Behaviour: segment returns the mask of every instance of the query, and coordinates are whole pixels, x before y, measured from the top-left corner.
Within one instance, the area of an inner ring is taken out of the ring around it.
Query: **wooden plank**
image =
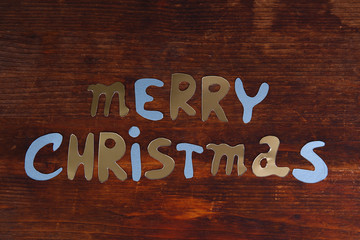
[[[324,0],[302,1],[271,0],[267,1],[154,1],[13,1],[5,0],[0,3],[0,211],[0,239],[356,239],[360,239],[359,160],[359,141],[360,125],[359,114],[360,2],[352,0],[328,1]],[[104,131],[116,132],[124,138],[127,145],[125,156],[118,162],[128,174],[128,179],[122,182],[111,173],[108,181],[100,184],[97,174],[97,156],[95,160],[94,178],[90,181],[85,180],[82,166],[73,181],[68,180],[66,172],[69,138],[72,133],[78,137],[81,153],[88,133],[95,133],[95,157],[98,152],[99,133]],[[261,138],[269,135],[277,136],[281,142],[276,162],[280,166],[313,170],[312,165],[300,155],[301,148],[309,141],[325,141],[325,146],[314,151],[326,162],[329,172],[327,178],[319,183],[307,184],[299,181],[290,173],[284,178],[273,176],[262,178],[256,177],[250,168],[256,155],[269,149],[259,143]],[[214,75],[223,77],[229,81],[231,89],[220,103],[230,122],[220,122],[214,112],[206,122],[201,121],[201,78]],[[244,144],[246,173],[238,177],[234,169],[230,176],[226,176],[223,161],[217,176],[212,176],[210,172],[213,152],[205,149],[208,143]],[[126,103],[130,110],[128,116],[120,117],[116,96],[112,103],[109,118],[103,115],[103,102],[99,106],[98,113],[94,118],[89,114],[93,94],[86,89],[91,84],[102,83],[108,85],[118,81],[126,86]],[[194,77],[197,85],[195,93],[189,103],[196,111],[196,116],[189,116],[181,110],[175,122],[170,117],[170,85],[172,73],[187,73]],[[47,174],[62,167],[60,175],[48,181],[34,181],[27,176],[24,169],[25,153],[32,142],[40,136],[54,132],[62,133],[64,140],[55,153],[48,145],[37,154],[34,167]],[[164,88],[150,87],[148,93],[155,98],[146,108],[163,112],[164,118],[158,122],[142,118],[135,110],[134,81],[146,77],[159,79],[164,82]],[[149,180],[143,176],[146,171],[162,167],[160,163],[150,157],[147,151],[148,144],[158,136],[172,140],[172,145],[160,149],[175,160],[175,170],[163,180]],[[249,96],[254,96],[262,82],[269,83],[270,90],[263,102],[255,107],[251,121],[246,125],[242,120],[243,108],[235,93],[235,80],[240,77]],[[176,145],[182,142],[194,143],[205,148],[202,154],[193,154],[194,177],[188,180],[184,176],[185,153],[176,150]],[[142,177],[138,183],[131,179],[130,147],[135,142],[140,143],[142,159]],[[131,126],[139,126],[141,133],[135,140],[127,133]]]

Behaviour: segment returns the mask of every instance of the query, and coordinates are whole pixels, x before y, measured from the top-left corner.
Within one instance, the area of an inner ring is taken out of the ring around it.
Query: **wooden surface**
[[[360,127],[359,113],[360,3],[355,0],[301,0],[297,1],[277,0],[207,1],[29,1],[3,0],[0,7],[0,239],[316,239],[360,239],[359,139]],[[97,177],[97,157],[93,180],[86,182],[82,166],[73,181],[66,179],[67,153],[70,134],[74,133],[79,139],[81,153],[87,133],[94,132],[96,147],[101,131],[118,132],[127,142],[127,153],[119,162],[128,174],[128,179],[122,182],[111,173],[109,181],[101,184]],[[327,164],[330,173],[325,180],[315,184],[306,184],[295,179],[291,173],[283,178],[275,176],[260,178],[252,174],[251,165],[257,154],[267,151],[267,147],[259,144],[260,139],[268,135],[277,136],[281,142],[277,158],[277,165],[293,168],[313,169],[312,165],[299,155],[301,147],[308,142],[316,140],[325,141],[325,146],[315,151]],[[201,78],[210,75],[222,76],[231,83],[230,93],[220,102],[230,122],[221,123],[213,113],[207,122],[201,122]],[[189,102],[197,112],[192,118],[181,111],[177,121],[170,120],[169,101],[171,74],[178,72],[191,74],[197,82],[196,94]],[[126,101],[130,111],[126,117],[120,117],[115,97],[108,117],[103,117],[103,103],[99,105],[99,111],[95,118],[90,116],[92,93],[87,91],[88,85],[98,83],[109,84],[121,81],[126,87]],[[231,176],[225,175],[224,161],[216,177],[210,171],[213,152],[204,148],[209,143],[245,144],[245,164],[247,172],[238,178],[234,170]],[[29,179],[24,170],[24,157],[29,146],[37,138],[50,132],[59,132],[65,137],[58,151],[52,152],[50,145],[41,150],[36,157],[35,167],[46,174],[63,166],[63,173],[51,180],[42,182]],[[147,120],[136,114],[134,100],[134,81],[146,77],[157,78],[164,82],[164,88],[151,87],[148,92],[156,99],[145,107],[164,112],[164,119],[157,122]],[[171,175],[164,179],[151,181],[144,177],[144,172],[162,166],[147,154],[147,143],[158,137],[167,137],[173,144],[160,150],[174,158],[176,165]],[[262,103],[255,107],[251,123],[242,123],[242,106],[235,95],[234,84],[236,77],[242,78],[248,95],[254,96],[261,83],[266,81],[270,86],[269,94]],[[185,152],[177,152],[175,145],[182,142],[195,143],[205,149],[203,154],[193,154],[194,176],[191,180],[184,177]],[[142,178],[138,183],[131,180],[130,148],[133,142],[140,142],[142,158]],[[128,129],[135,125],[140,128],[141,134],[136,140],[128,136]]]

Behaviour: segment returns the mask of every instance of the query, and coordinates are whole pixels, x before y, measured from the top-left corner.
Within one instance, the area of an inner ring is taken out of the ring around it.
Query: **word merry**
[[[98,178],[101,183],[107,181],[109,176],[109,169],[113,172],[118,179],[123,181],[127,179],[127,173],[116,163],[124,156],[126,149],[126,144],[123,138],[115,132],[101,132],[99,137],[98,152]],[[68,179],[73,180],[80,165],[84,165],[85,178],[90,181],[93,177],[94,163],[94,133],[89,133],[86,139],[83,155],[80,155],[78,151],[78,141],[75,135],[71,134],[69,143],[68,152],[67,173]],[[260,139],[260,144],[267,144],[270,148],[269,152],[259,154],[254,160],[252,164],[252,170],[255,175],[259,177],[263,177],[274,175],[281,177],[285,177],[291,170],[287,167],[278,167],[276,164],[276,157],[280,142],[278,138],[274,136],[267,136]],[[34,159],[39,150],[48,144],[53,144],[53,150],[56,151],[62,143],[63,136],[58,133],[51,133],[40,137],[32,143],[26,153],[25,160],[25,170],[27,175],[34,180],[45,181],[55,177],[62,171],[62,167],[51,173],[47,174],[37,171],[34,166]],[[212,176],[215,176],[219,170],[220,160],[224,155],[226,158],[226,174],[230,175],[232,171],[235,159],[237,157],[237,173],[239,177],[247,170],[244,164],[244,157],[245,147],[243,143],[232,147],[223,143],[218,145],[210,143],[205,147],[214,152],[211,169]],[[324,142],[318,141],[312,141],[303,146],[300,153],[303,157],[313,164],[315,170],[294,169],[292,172],[293,176],[300,181],[307,183],[316,183],[326,178],[328,171],[326,164],[312,149],[324,146]],[[159,151],[159,147],[171,146],[171,140],[164,138],[156,138],[147,145],[148,152],[150,156],[160,162],[164,166],[160,169],[152,170],[145,172],[145,177],[152,180],[161,179],[166,177],[174,170],[175,162],[173,158]],[[193,178],[192,152],[200,153],[204,152],[202,147],[191,143],[180,143],[175,146],[178,151],[185,151],[186,155],[185,159],[184,176],[187,178]],[[139,181],[141,177],[141,165],[140,146],[138,143],[134,143],[131,148],[131,152],[132,180]],[[134,138],[138,137],[140,133],[140,129],[134,126],[129,131],[129,135]],[[110,148],[105,145],[105,142],[110,139],[116,144]],[[266,167],[261,167],[261,161],[266,160]]]
[[[213,110],[218,118],[224,122],[228,122],[226,115],[219,103],[227,94],[230,88],[229,82],[224,78],[217,76],[206,76],[202,78],[202,101],[201,109],[202,121],[206,121]],[[183,109],[189,116],[194,116],[197,112],[187,102],[191,99],[195,92],[196,88],[196,83],[193,77],[187,74],[181,73],[174,73],[171,78],[170,107],[170,115],[172,120],[177,119],[179,108]],[[91,106],[91,116],[94,117],[97,111],[100,95],[105,94],[104,116],[109,116],[110,107],[113,96],[117,93],[119,98],[119,115],[122,117],[127,115],[129,110],[125,102],[125,86],[120,82],[116,82],[109,86],[101,84],[91,85],[87,89],[93,92],[93,98]],[[151,86],[163,87],[164,83],[160,80],[152,78],[143,78],[136,81],[134,85],[135,93],[135,100],[136,112],[141,116],[150,120],[157,121],[163,119],[163,112],[146,110],[144,108],[145,103],[153,101],[153,98],[146,93],[146,89]],[[243,116],[243,122],[247,124],[251,120],[253,108],[265,98],[270,86],[266,83],[262,83],[255,97],[249,97],[245,92],[241,79],[237,78],[235,82],[235,92],[244,109]],[[210,87],[214,85],[220,86],[219,91],[211,91]],[[182,83],[189,85],[184,91],[179,88]]]

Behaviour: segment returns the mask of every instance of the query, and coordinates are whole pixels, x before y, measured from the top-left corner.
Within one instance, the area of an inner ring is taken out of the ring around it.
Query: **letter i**
[[[135,181],[139,181],[141,177],[141,161],[140,150],[140,146],[138,143],[134,143],[131,148],[131,155],[132,175],[132,179]],[[134,138],[138,137],[140,135],[140,131],[138,127],[134,126],[132,126],[129,130],[129,135]]]

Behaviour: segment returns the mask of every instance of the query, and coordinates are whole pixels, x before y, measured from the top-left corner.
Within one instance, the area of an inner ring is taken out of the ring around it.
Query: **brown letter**
[[[112,99],[116,92],[118,93],[119,103],[119,113],[121,117],[125,116],[129,113],[129,109],[125,104],[125,89],[124,85],[120,82],[116,82],[109,86],[108,86],[101,84],[91,85],[88,87],[88,91],[92,91],[93,93],[93,98],[91,106],[91,115],[93,118],[96,114],[100,95],[105,94],[105,101],[104,114],[106,117],[109,115],[110,107]]]
[[[280,144],[280,140],[275,136],[265,136],[267,137],[263,137],[260,141],[260,144],[268,144],[270,148],[270,150],[266,153],[262,153],[257,156],[253,162],[252,167],[253,173],[258,177],[264,177],[272,175],[276,175],[280,177],[285,177],[288,173],[291,170],[287,167],[277,167],[275,162],[278,149]],[[267,163],[264,169],[261,165],[261,161],[266,158]]]
[[[237,145],[233,147],[230,146],[226,144],[221,144],[217,145],[211,143],[206,146],[207,149],[210,149],[214,151],[214,155],[212,163],[211,172],[214,177],[217,174],[222,156],[226,156],[226,175],[230,175],[233,168],[235,157],[236,155],[238,160],[237,163],[237,168],[238,176],[241,176],[247,170],[245,166],[244,165],[244,145],[242,144]]]
[[[171,83],[170,104],[170,111],[171,119],[174,120],[177,118],[178,114],[178,109],[181,108],[185,111],[188,115],[193,116],[197,113],[196,112],[187,102],[193,95],[195,92],[196,87],[196,83],[192,76],[191,76],[187,74],[179,73],[175,73],[173,74],[172,75]],[[181,82],[187,82],[189,85],[187,89],[183,90],[183,91],[179,89],[179,86]]]
[[[158,151],[158,148],[162,146],[170,146],[172,142],[168,139],[164,138],[157,138],[152,141],[148,146],[148,151],[150,156],[163,164],[163,168],[161,169],[147,171],[144,176],[152,180],[165,178],[166,177],[172,172],[175,166],[175,163],[173,159],[167,155],[164,154]]]
[[[69,143],[68,156],[67,174],[69,180],[73,180],[80,164],[84,165],[85,178],[89,181],[91,180],[93,175],[94,161],[94,135],[93,133],[89,133],[86,139],[83,155],[78,154],[78,142],[77,137],[73,134],[71,134]]]
[[[210,115],[211,111],[214,111],[219,119],[220,120],[224,122],[228,122],[228,121],[224,112],[222,108],[219,104],[219,102],[228,92],[230,88],[230,86],[229,82],[225,79],[221,77],[215,76],[207,76],[202,78],[202,121],[206,121]],[[220,89],[216,92],[212,92],[209,90],[209,86],[217,84],[220,85]]]
[[[102,183],[108,180],[109,174],[108,169],[112,170],[118,179],[123,181],[127,178],[127,174],[116,162],[124,156],[126,148],[126,145],[124,140],[121,136],[116,133],[110,132],[101,132],[99,142],[98,165],[98,171],[99,181]],[[115,146],[111,148],[106,147],[105,143],[107,139],[111,139],[115,141]]]

